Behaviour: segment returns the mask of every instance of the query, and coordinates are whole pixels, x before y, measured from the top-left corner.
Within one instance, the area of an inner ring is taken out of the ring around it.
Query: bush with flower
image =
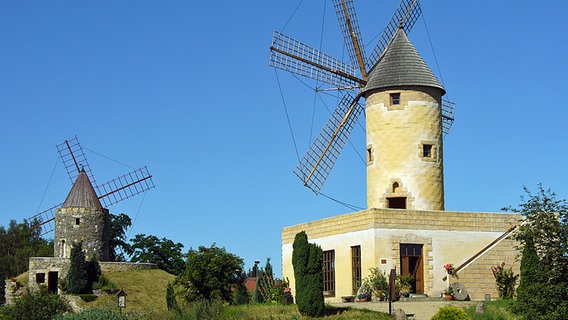
[[[492,273],[495,278],[496,284],[498,291],[499,297],[503,299],[510,299],[514,297],[516,283],[519,275],[514,275],[511,267],[505,269],[505,261],[500,264],[491,268]]]

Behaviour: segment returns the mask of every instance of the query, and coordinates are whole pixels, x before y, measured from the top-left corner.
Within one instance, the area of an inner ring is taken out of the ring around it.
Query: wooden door
[[[413,293],[424,294],[424,278],[422,248],[423,244],[400,244],[400,252],[401,274],[402,276],[411,275],[415,278],[411,283]]]

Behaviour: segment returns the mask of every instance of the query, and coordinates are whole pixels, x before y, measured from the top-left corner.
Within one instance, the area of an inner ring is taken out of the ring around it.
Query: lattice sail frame
[[[314,141],[293,172],[302,180],[304,184],[314,192],[318,194],[345,144],[363,108],[358,102],[360,95],[354,97],[346,93],[318,136]]]
[[[273,35],[270,56],[270,66],[276,68],[326,83],[338,87],[354,86],[358,85],[358,79],[356,75],[356,69],[352,66],[294,39],[279,32],[275,31]]]
[[[57,145],[56,146],[68,175],[72,183],[74,183],[80,171],[85,170],[97,193],[98,198],[102,202],[104,206],[109,206],[117,203],[156,187],[146,166],[140,168],[100,185],[96,185],[93,175],[82,148],[76,136],[74,138]],[[54,222],[57,208],[61,207],[64,203],[60,203],[31,217],[30,221],[33,225],[33,228],[41,228],[41,236],[49,233],[53,231],[55,227]]]

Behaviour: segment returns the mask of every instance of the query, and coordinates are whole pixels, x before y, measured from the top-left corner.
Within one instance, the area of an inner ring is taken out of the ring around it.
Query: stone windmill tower
[[[403,0],[370,56],[366,57],[352,0],[334,0],[334,5],[349,55],[351,64],[336,59],[278,32],[274,33],[271,49],[270,62],[273,67],[326,83],[344,94],[336,109],[293,172],[301,179],[303,184],[318,195],[363,109],[359,102],[361,98],[366,98],[367,166],[367,208],[385,208],[427,210],[444,210],[443,162],[442,141],[443,134],[448,132],[454,120],[454,104],[441,98],[446,91],[406,36],[422,12],[418,0]]]
[[[388,208],[426,210],[444,210],[443,158],[442,100],[445,90],[408,39],[403,29],[398,29],[391,43],[369,76],[368,82],[362,91],[366,100],[367,164],[367,202],[369,208]]]
[[[103,208],[95,191],[84,169],[82,169],[79,173],[75,182],[61,208],[56,210],[55,219],[54,250],[54,257],[69,258],[71,245],[75,242],[83,242],[83,247],[87,260],[95,255],[101,261],[109,261],[109,236],[110,218],[108,209]]]

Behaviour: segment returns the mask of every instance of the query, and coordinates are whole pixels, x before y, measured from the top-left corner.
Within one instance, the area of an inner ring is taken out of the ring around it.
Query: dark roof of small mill
[[[102,206],[94,189],[87,175],[84,170],[81,170],[66,199],[62,206],[64,208],[74,207],[85,208],[94,208],[101,209]]]
[[[403,29],[398,29],[392,42],[386,50],[385,54],[370,73],[368,82],[363,91],[366,92],[371,90],[391,87],[410,86],[422,86],[438,88],[442,90],[442,95],[445,94],[445,90],[431,70],[424,61],[407,37]]]

